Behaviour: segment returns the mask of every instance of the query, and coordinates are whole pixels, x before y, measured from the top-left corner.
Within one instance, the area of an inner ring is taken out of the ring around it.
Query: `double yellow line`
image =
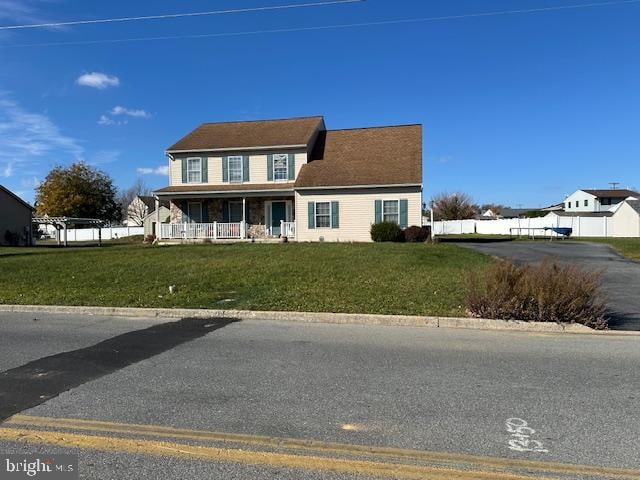
[[[407,479],[462,480],[476,479],[517,480],[537,478],[583,478],[640,479],[640,470],[622,469],[502,458],[357,445],[309,440],[191,430],[151,425],[127,424],[101,421],[16,415],[0,426],[0,440],[54,445],[64,447],[183,458],[345,474],[358,474],[378,477]]]

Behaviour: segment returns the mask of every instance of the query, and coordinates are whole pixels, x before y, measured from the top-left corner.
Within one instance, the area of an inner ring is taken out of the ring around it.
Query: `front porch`
[[[277,239],[283,237],[292,240],[296,239],[293,198],[244,198],[206,198],[172,199],[170,206],[170,223],[161,225],[158,240],[222,240],[258,240]]]

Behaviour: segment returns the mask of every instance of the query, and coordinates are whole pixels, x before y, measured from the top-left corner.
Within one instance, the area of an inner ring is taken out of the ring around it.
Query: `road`
[[[597,243],[562,241],[514,241],[510,242],[497,242],[479,243],[469,242],[459,243],[460,246],[471,248],[489,255],[506,258],[511,258],[520,263],[538,263],[547,258],[551,258],[562,262],[576,264],[595,271],[602,271],[602,288],[607,300],[610,318],[610,328],[626,330],[640,330],[640,263],[629,260],[619,255],[609,246]]]
[[[533,334],[452,329],[304,324],[264,321],[169,320],[47,315],[0,314],[0,452],[5,453],[78,453],[82,479],[278,478],[283,479],[421,478],[445,479],[604,478],[640,478],[640,368],[640,337],[616,335]]]

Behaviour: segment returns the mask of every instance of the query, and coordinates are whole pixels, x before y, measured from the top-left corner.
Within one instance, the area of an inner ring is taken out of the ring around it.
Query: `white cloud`
[[[112,119],[105,115],[101,115],[100,118],[97,123],[101,125],[112,125],[115,123]]]
[[[119,150],[99,150],[91,157],[88,163],[92,165],[97,166],[113,163],[119,160],[121,153]]]
[[[46,115],[27,111],[7,95],[0,92],[0,171],[4,177],[10,177],[18,173],[24,174],[24,168],[37,168],[39,163],[45,161],[49,164],[56,161],[75,160],[82,160],[84,149],[76,139],[62,134],[59,128]]]
[[[140,109],[128,109],[124,107],[120,106],[115,106],[111,111],[111,115],[116,116],[120,115],[124,115],[137,118],[150,118],[150,114],[144,110]]]
[[[169,167],[165,165],[166,166],[159,166],[154,168],[142,167],[141,167],[137,169],[137,173],[143,175],[159,175],[168,176],[169,174]]]
[[[120,82],[119,78],[115,76],[97,72],[92,72],[81,75],[76,81],[78,85],[90,87],[102,90],[111,87],[119,86]]]

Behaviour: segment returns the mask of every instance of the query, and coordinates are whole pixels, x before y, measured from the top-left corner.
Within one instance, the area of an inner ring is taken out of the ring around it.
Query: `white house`
[[[168,149],[169,165],[169,186],[155,191],[159,201],[170,201],[170,223],[160,225],[159,240],[277,238],[282,236],[299,241],[371,241],[370,230],[372,224],[386,221],[398,223],[401,228],[421,224],[422,190],[422,125],[406,125],[335,130],[327,130],[322,116],[289,119],[212,123],[201,125]]]
[[[581,189],[568,196],[565,200],[564,205],[565,212],[599,212],[608,211],[614,206],[630,197],[640,199],[640,193],[626,189]]]

